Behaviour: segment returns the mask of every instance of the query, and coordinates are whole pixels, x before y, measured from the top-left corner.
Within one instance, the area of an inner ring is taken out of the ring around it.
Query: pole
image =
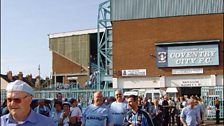
[[[38,67],[39,76],[40,78],[40,63]]]
[[[50,72],[50,79],[49,77],[50,83],[50,88],[52,88],[52,72]]]
[[[57,88],[56,81],[56,72],[52,73],[54,74],[54,79],[55,91],[55,97],[56,95],[56,86]]]

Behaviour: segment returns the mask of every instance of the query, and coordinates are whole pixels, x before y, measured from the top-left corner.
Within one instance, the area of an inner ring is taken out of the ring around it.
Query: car
[[[45,102],[45,106],[46,106],[51,110],[53,106],[53,99],[48,99],[46,98],[42,100],[46,101]],[[43,98],[33,98],[32,100],[31,107],[33,110],[38,106],[38,101]]]

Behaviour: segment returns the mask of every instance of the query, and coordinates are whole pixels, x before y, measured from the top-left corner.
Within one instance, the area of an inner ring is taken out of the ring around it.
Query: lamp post
[[[40,78],[40,63],[38,67],[38,73]]]

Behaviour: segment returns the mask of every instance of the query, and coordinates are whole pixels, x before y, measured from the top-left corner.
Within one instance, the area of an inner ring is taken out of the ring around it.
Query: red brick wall
[[[82,67],[78,65],[69,60],[64,57],[61,56],[56,53],[53,52],[53,72],[56,72],[56,74],[71,73],[80,73],[82,68],[80,68]],[[78,76],[78,80],[81,85],[81,87],[82,87],[86,86],[84,85],[86,80],[90,77],[86,76]],[[87,73],[86,72],[84,69],[83,69],[82,73],[83,72]]]
[[[73,62],[69,60],[64,57],[61,56],[56,53],[53,53],[53,72],[60,73],[80,73],[82,68],[81,66],[76,64]],[[87,71],[82,71],[85,72]]]
[[[168,76],[172,75],[172,68],[157,68],[156,63],[156,58],[149,55],[151,54],[156,55],[156,49],[154,43],[157,42],[165,42],[186,41],[203,40],[207,40],[216,39],[221,40],[220,45],[220,66],[216,66],[196,67],[199,68],[204,68],[204,75],[217,74],[223,74],[223,22],[224,14],[213,14],[211,15],[205,15],[187,16],[173,17],[165,18],[143,19],[139,20],[119,21],[113,22],[113,63],[114,77],[121,77],[121,69],[147,69],[147,76]]]

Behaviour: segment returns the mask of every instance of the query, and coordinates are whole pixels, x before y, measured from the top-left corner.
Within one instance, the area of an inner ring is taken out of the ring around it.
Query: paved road
[[[202,123],[200,126],[224,126],[224,120],[220,120],[220,124],[214,124],[217,122],[214,120],[205,120],[203,125]],[[175,126],[177,126],[176,123]]]
[[[224,121],[222,120],[220,120],[220,124],[214,124],[217,122],[214,120],[205,120],[204,124],[201,126],[224,126]]]

